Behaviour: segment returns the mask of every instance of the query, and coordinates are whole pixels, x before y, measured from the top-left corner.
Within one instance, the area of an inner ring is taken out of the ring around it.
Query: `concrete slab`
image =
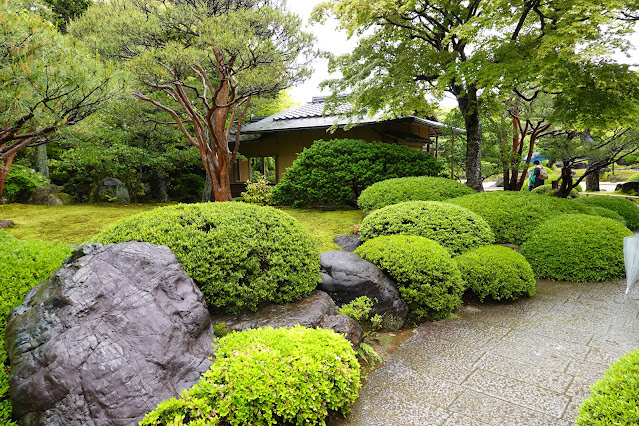
[[[574,423],[581,401],[588,396],[590,386],[603,375],[609,364],[639,345],[639,286],[626,296],[624,281],[583,284],[560,282],[538,281],[538,294],[533,298],[505,304],[492,303],[466,305],[456,312],[457,318],[422,325],[387,361],[385,365],[370,376],[348,418],[334,421],[331,425],[462,425],[466,426],[501,425],[569,425]]]

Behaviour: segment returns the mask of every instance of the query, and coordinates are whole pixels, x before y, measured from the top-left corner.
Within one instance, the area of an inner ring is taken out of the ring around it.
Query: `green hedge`
[[[596,196],[590,196],[579,199],[578,202],[588,206],[594,206],[603,207],[616,212],[626,220],[626,226],[632,230],[639,230],[639,206],[632,201],[621,197],[598,195]]]
[[[117,243],[132,240],[149,242],[170,247],[185,270],[194,280],[205,296],[209,305],[226,308],[233,313],[243,309],[256,310],[260,302],[266,301],[284,303],[299,300],[312,292],[319,280],[319,254],[315,240],[299,222],[288,214],[272,208],[233,202],[167,206],[139,214],[121,221],[97,235],[93,241],[108,243]]]
[[[144,417],[140,425],[172,425],[176,424],[209,425],[223,424],[238,425],[264,425],[285,424],[310,425],[323,424],[329,410],[340,411],[345,415],[358,396],[360,386],[360,368],[354,350],[348,341],[331,330],[311,329],[297,326],[291,329],[256,329],[232,333],[220,339],[214,363],[196,385],[182,393],[181,398],[162,402],[155,410]]]
[[[551,184],[545,184],[543,185],[538,187],[532,190],[533,193],[539,194],[550,195],[554,194],[555,190],[553,189]],[[572,199],[581,197],[580,196],[579,191],[575,188],[572,188],[567,198]]]
[[[576,425],[580,426],[603,425],[639,425],[639,348],[630,352],[609,367],[603,378],[595,383],[591,388],[591,395],[580,405],[579,414],[576,420]]]
[[[3,231],[0,231],[0,424],[7,425],[14,424],[10,421],[11,411],[11,405],[9,399],[9,388],[8,381],[9,371],[4,343],[6,326],[9,313],[13,308],[22,303],[25,294],[32,288],[44,280],[54,271],[60,267],[64,259],[70,255],[72,249],[66,245],[60,245],[34,240],[18,240]]]
[[[319,140],[299,154],[292,166],[287,169],[282,179],[273,189],[272,200],[275,204],[297,207],[322,203],[339,204],[354,204],[361,190],[376,182],[392,178],[411,176],[437,176],[443,167],[431,154],[399,145],[348,139],[337,139],[328,141]]]
[[[529,297],[535,295],[535,277],[530,265],[523,255],[507,247],[491,245],[477,248],[455,257],[457,264],[469,290],[481,301],[487,298],[495,300],[514,300],[521,297]]]
[[[624,226],[628,226],[626,220],[620,215],[616,212],[607,208],[592,205],[588,207],[590,207],[594,213],[598,216],[607,218],[615,220]]]
[[[401,296],[406,302],[409,308],[409,315],[415,320],[436,320],[449,317],[452,311],[462,303],[461,296],[465,289],[465,284],[456,263],[451,257],[449,252],[435,241],[419,236],[394,235],[379,237],[366,242],[356,249],[355,253],[374,264],[386,273],[396,282]]]
[[[367,212],[390,205],[406,201],[413,201],[417,200],[426,201],[440,201],[461,196],[476,193],[471,188],[454,180],[438,177],[431,177],[423,176],[421,177],[410,177],[390,179],[373,184],[364,190],[359,197],[357,201],[359,208]]]
[[[570,200],[554,197],[543,196],[525,191],[520,192],[508,191],[495,191],[469,195],[453,199],[446,202],[466,208],[478,214],[486,220],[494,232],[496,243],[510,243],[520,245],[525,241],[528,233],[546,219],[565,213],[576,213],[595,214],[588,206],[578,203],[574,200]]]
[[[494,236],[488,223],[478,215],[465,208],[441,202],[425,201],[410,201],[384,207],[373,212],[363,219],[359,232],[360,240],[366,241],[379,236],[400,234],[422,236],[436,241],[448,249],[454,254],[459,254],[476,247],[494,243]]]
[[[521,246],[522,252],[531,265],[536,277],[543,278],[580,282],[615,280],[625,275],[623,248],[623,237],[632,235],[631,231],[615,220],[606,218],[581,214],[566,214],[545,221],[531,232],[527,241]]]

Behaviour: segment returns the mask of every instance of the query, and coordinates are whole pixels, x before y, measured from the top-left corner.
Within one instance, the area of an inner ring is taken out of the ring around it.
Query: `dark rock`
[[[14,416],[21,425],[133,425],[162,401],[179,395],[181,391],[192,386],[211,365],[213,331],[203,297],[168,248],[145,243],[129,242],[117,245],[86,245],[76,250],[60,269],[28,293],[23,304],[12,310],[6,331],[6,346],[11,365],[10,390]]]
[[[353,252],[358,246],[362,244],[360,240],[358,235],[350,234],[341,235],[337,236],[332,241],[345,251],[349,252]]]
[[[14,222],[10,220],[0,220],[0,229],[6,228],[14,226]]]
[[[615,190],[615,191],[619,191],[626,194],[635,194],[639,193],[639,181],[628,181],[630,182],[621,183],[616,185]]]
[[[587,163],[583,162],[576,162],[570,167],[573,169],[585,169],[588,167]]]
[[[29,204],[40,205],[59,206],[65,204],[59,196],[61,192],[61,188],[53,184],[48,184],[50,185],[36,187],[32,194],[30,196],[28,202]]]
[[[357,348],[363,339],[363,331],[360,325],[353,319],[344,315],[335,315],[333,316],[325,316],[323,320],[319,323],[319,328],[327,329],[331,329],[337,333],[341,334]]]
[[[402,327],[405,321],[408,311],[407,305],[400,297],[394,282],[374,265],[353,253],[341,251],[331,251],[320,254],[320,267],[322,274],[322,281],[318,287],[321,291],[326,291],[339,306],[346,304],[361,296],[368,296],[373,302],[372,315],[379,314],[384,318],[384,329],[396,330]]]
[[[125,204],[130,202],[130,196],[127,187],[119,180],[115,178],[107,178],[100,183],[95,193],[95,201],[108,202],[121,203]]]

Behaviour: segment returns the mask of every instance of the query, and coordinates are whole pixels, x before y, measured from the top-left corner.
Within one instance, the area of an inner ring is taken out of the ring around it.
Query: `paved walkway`
[[[533,298],[508,304],[479,304],[467,305],[457,311],[458,318],[423,325],[389,358],[384,366],[370,376],[348,418],[338,424],[370,426],[380,425],[469,425],[569,425],[574,423],[580,402],[588,395],[590,385],[601,377],[609,364],[639,345],[639,284],[625,297],[625,281],[585,284],[538,281],[538,292]]]

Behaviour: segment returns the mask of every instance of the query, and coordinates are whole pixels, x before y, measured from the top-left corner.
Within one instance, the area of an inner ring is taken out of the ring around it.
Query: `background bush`
[[[401,296],[406,302],[409,308],[409,315],[416,320],[435,320],[449,317],[452,311],[462,303],[461,296],[466,288],[459,270],[454,260],[450,257],[450,252],[434,241],[420,236],[393,235],[379,237],[366,242],[355,250],[356,254],[374,264],[389,275],[396,282]]]
[[[36,187],[48,185],[50,181],[42,175],[33,169],[15,164],[10,170],[6,180],[3,195],[7,200],[9,202],[26,202]]]
[[[639,181],[639,172],[637,172],[630,176],[626,181]]]
[[[639,348],[627,354],[618,361],[612,364],[602,379],[596,382],[591,388],[591,395],[584,400],[579,410],[579,414],[576,420],[576,425],[580,426],[593,425],[639,425]]]
[[[616,212],[626,220],[626,226],[632,230],[639,230],[639,207],[632,201],[621,197],[609,196],[605,196],[590,196],[577,200],[581,203],[588,206],[594,206],[603,207]]]
[[[9,399],[9,368],[7,364],[7,355],[5,351],[5,330],[9,314],[12,309],[22,303],[25,294],[33,287],[41,282],[61,266],[64,259],[70,255],[72,249],[67,245],[60,245],[34,240],[18,240],[0,230],[0,424],[11,425],[11,405]]]
[[[255,329],[232,333],[220,339],[214,364],[191,389],[183,392],[179,400],[173,399],[161,403],[156,410],[146,415],[140,425],[165,425],[184,424],[176,419],[190,419],[185,424],[202,424],[261,425],[284,424],[310,425],[323,424],[329,410],[341,411],[345,415],[358,396],[360,385],[360,368],[351,344],[345,339],[331,330],[311,329],[298,326],[291,329]]]
[[[420,200],[425,201],[439,201],[475,193],[469,187],[454,180],[438,177],[420,176],[422,177],[410,177],[390,179],[375,183],[362,191],[357,201],[359,208],[367,212],[389,205],[395,204],[406,201]]]
[[[276,204],[298,207],[320,203],[341,204],[354,204],[361,190],[376,182],[392,178],[409,176],[438,175],[443,166],[430,154],[399,145],[348,139],[339,139],[327,141],[319,140],[299,154],[292,166],[287,169],[282,179],[274,188],[272,200]]]
[[[493,243],[494,236],[488,223],[478,215],[465,208],[440,202],[424,201],[410,201],[384,207],[371,213],[363,219],[359,232],[360,240],[365,241],[383,235],[416,235],[428,238],[438,242],[455,254],[459,254],[476,247]]]
[[[247,182],[246,191],[241,193],[241,197],[243,202],[262,205],[267,205],[271,204],[272,186],[268,184],[267,179],[263,176],[257,180]]]
[[[547,220],[541,224],[531,232],[527,241],[521,246],[522,252],[531,265],[536,277],[543,278],[581,282],[615,280],[625,275],[623,248],[623,237],[632,235],[631,231],[615,220],[582,214],[567,214]]]
[[[209,305],[226,308],[231,311],[246,309],[256,310],[260,302],[267,301],[285,303],[298,300],[306,296],[315,288],[319,278],[319,254],[316,243],[309,233],[299,222],[289,215],[273,208],[241,203],[205,203],[164,207],[130,217],[103,231],[94,238],[95,242],[116,243],[132,240],[149,242],[170,247],[185,270],[194,280],[205,296]]]
[[[523,255],[507,247],[492,245],[473,249],[455,258],[457,264],[469,290],[481,301],[487,298],[495,300],[514,300],[520,297],[529,297],[535,294],[535,278],[531,267]]]
[[[532,190],[533,193],[548,195],[550,195],[554,194],[555,190],[553,189],[551,184],[545,184],[543,185],[538,187]],[[567,198],[572,199],[581,197],[577,189],[576,188],[572,188]]]
[[[570,200],[533,194],[527,191],[518,192],[510,191],[495,191],[469,195],[449,200],[447,202],[464,207],[478,214],[487,221],[494,232],[496,243],[510,243],[520,245],[525,241],[528,233],[544,220],[565,213],[578,213],[595,214],[588,206],[578,203],[574,200]]]

